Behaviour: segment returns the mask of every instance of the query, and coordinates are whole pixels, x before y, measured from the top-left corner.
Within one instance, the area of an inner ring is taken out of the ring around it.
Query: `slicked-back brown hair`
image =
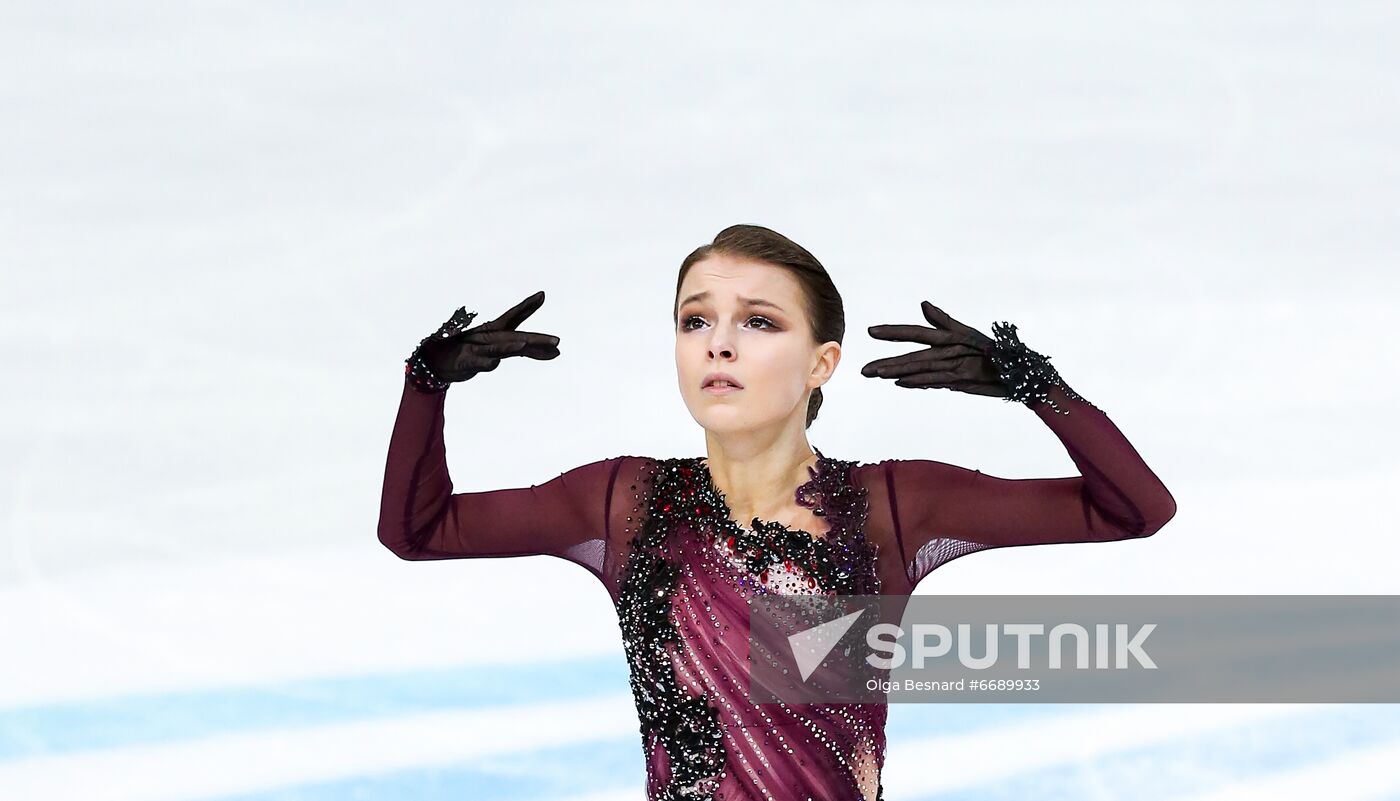
[[[683,261],[678,274],[673,312],[673,328],[679,325],[678,313],[681,287],[690,268],[707,257],[720,254],[763,262],[789,270],[799,282],[812,337],[817,344],[832,341],[842,343],[845,330],[845,318],[843,301],[825,268],[809,251],[776,231],[758,225],[738,224],[724,229],[717,234],[712,242],[696,249]],[[805,426],[809,428],[816,417],[823,400],[821,386],[812,390],[809,398]]]

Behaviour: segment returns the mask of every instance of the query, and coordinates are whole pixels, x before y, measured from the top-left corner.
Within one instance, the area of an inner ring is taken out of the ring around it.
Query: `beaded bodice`
[[[809,469],[810,478],[796,489],[795,500],[829,525],[823,536],[754,517],[751,528],[735,522],[705,463],[696,457],[657,462],[649,491],[637,495],[637,517],[619,599],[619,616],[648,762],[651,797],[668,799],[803,798],[837,791],[842,798],[880,799],[878,772],[883,759],[883,709],[816,709],[751,703],[747,693],[747,599],[756,594],[850,594],[879,592],[874,550],[863,536],[867,492],[849,482],[850,463],[827,458],[817,449],[818,463]],[[776,758],[791,764],[775,767]],[[827,766],[842,766],[835,775]]]

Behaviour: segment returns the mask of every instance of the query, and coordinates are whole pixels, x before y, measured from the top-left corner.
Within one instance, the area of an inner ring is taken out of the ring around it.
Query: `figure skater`
[[[1079,476],[1009,480],[939,461],[890,459],[867,465],[825,456],[806,437],[822,403],[822,389],[838,367],[845,330],[843,302],[825,268],[806,249],[766,227],[736,224],[690,254],[680,266],[673,308],[676,370],[682,399],[705,436],[705,457],[664,458],[617,456],[573,468],[538,486],[453,494],[443,440],[446,388],[496,369],[505,358],[555,359],[559,337],[517,330],[545,301],[539,291],[492,321],[476,325],[464,306],[419,344],[406,361],[404,389],[389,447],[378,530],[381,543],[404,560],[551,555],[583,565],[604,584],[617,610],[642,735],[649,801],[772,799],[883,801],[886,704],[754,704],[746,691],[748,600],[758,594],[907,595],[933,570],[965,554],[1003,546],[1112,541],[1151,536],[1175,514],[1175,499],[1110,419],[1067,386],[1047,358],[1021,344],[1014,325],[994,323],[989,337],[925,301],[921,312],[929,325],[875,325],[868,330],[875,339],[915,343],[919,350],[869,362],[861,374],[913,389],[942,388],[1015,402],[1031,409],[1060,440],[1080,472]]]

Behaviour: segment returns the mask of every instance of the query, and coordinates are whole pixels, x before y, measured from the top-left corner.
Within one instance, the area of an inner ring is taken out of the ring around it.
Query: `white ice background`
[[[1146,541],[996,550],[950,563],[919,587],[937,593],[1393,593],[1397,587],[1396,272],[1400,193],[1400,8],[1390,3],[252,3],[93,3],[14,1],[0,5],[0,799],[642,799],[643,759],[613,610],[601,586],[579,567],[545,557],[405,563],[377,543],[375,525],[385,453],[409,349],[461,304],[490,318],[541,288],[548,300],[524,328],[562,337],[558,360],[515,360],[449,394],[448,455],[458,491],[527,486],[592,460],[624,454],[702,455],[704,440],[676,390],[669,309],[680,259],[731,223],[766,224],[810,248],[834,275],[849,314],[844,358],[810,441],[841,459],[932,458],[1012,477],[1073,475],[1073,462],[1033,413],[998,400],[862,379],[861,363],[903,351],[864,334],[872,323],[920,323],[920,299],[982,329],[1006,319],[1123,430],[1178,498],[1178,517]],[[891,708],[887,799],[1400,799],[1400,718],[1389,705],[921,705]]]

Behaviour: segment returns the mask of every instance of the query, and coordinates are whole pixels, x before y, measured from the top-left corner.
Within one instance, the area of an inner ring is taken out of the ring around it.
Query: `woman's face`
[[[684,400],[694,419],[711,432],[738,431],[774,425],[796,416],[798,427],[805,427],[808,391],[825,383],[840,360],[840,346],[837,342],[814,343],[800,283],[788,270],[767,263],[714,254],[691,266],[680,289],[675,352],[679,385]],[[707,376],[714,372],[728,373],[742,388],[719,390],[703,387]]]

